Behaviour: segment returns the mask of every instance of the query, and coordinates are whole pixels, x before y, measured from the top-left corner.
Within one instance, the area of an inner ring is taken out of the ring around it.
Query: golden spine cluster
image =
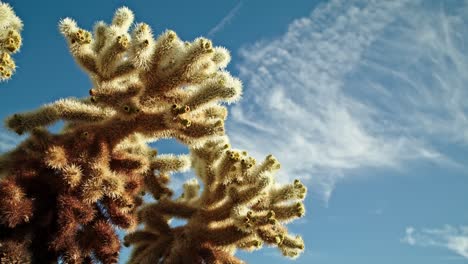
[[[0,2],[0,81],[4,81],[10,79],[14,72],[15,72],[16,66],[15,62],[11,56],[11,54],[16,53],[20,48],[22,43],[22,39],[20,34],[23,28],[23,24],[20,18],[18,18],[9,4]]]
[[[279,167],[278,161],[271,155],[259,164],[245,152],[231,149],[224,131],[227,108],[221,104],[234,102],[241,97],[242,83],[224,70],[230,60],[229,52],[225,48],[215,47],[206,38],[198,38],[191,42],[181,41],[173,31],[167,30],[154,39],[150,26],[140,22],[132,28],[134,15],[128,8],[124,7],[117,10],[111,23],[97,22],[93,33],[79,27],[74,20],[67,18],[59,22],[59,30],[65,37],[74,60],[89,74],[93,84],[89,97],[61,99],[30,112],[16,114],[6,119],[5,126],[19,134],[29,133],[29,137],[14,149],[0,156],[0,263],[48,263],[60,261],[64,263],[117,263],[121,245],[115,227],[126,230],[125,245],[135,245],[130,263],[244,263],[233,255],[236,249],[253,250],[265,244],[276,245],[285,256],[295,258],[305,248],[302,238],[289,235],[284,224],[303,215],[306,189],[299,181],[285,185],[275,183],[274,176]],[[159,154],[147,144],[161,138],[174,138],[190,147],[190,155]],[[182,196],[172,200],[173,191],[167,186],[171,173],[185,170],[192,168],[203,184],[202,191],[197,179],[184,183]],[[54,135],[46,127],[60,120],[66,121],[62,131]],[[187,219],[187,225],[174,228],[169,224],[173,217]],[[158,202],[144,204],[142,192],[149,192]],[[144,229],[137,229],[138,224],[144,224]],[[3,18],[0,11],[0,27]]]

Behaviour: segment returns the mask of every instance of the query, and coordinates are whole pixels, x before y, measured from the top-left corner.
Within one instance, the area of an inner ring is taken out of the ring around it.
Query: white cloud
[[[467,259],[468,259],[468,226],[455,227],[447,225],[440,229],[423,229],[418,231],[413,227],[407,227],[405,232],[406,234],[402,241],[404,243],[406,243],[412,246],[433,247],[438,247],[445,248]]]
[[[362,96],[372,97],[369,103],[375,108],[379,109],[378,114],[386,118],[399,132],[418,137],[431,137],[431,140],[440,143],[456,143],[466,146],[468,142],[468,100],[467,102],[468,90],[466,84],[468,80],[468,60],[466,43],[468,34],[468,2],[464,1],[460,6],[444,6],[443,3],[435,6],[429,4],[412,6],[401,13],[399,19],[385,30],[384,34],[374,42],[373,46],[365,52],[360,62],[360,66],[355,69],[357,74],[348,78],[350,85]]]
[[[234,146],[250,150],[255,157],[262,157],[271,152],[283,163],[282,180],[296,177],[309,179],[325,200],[329,198],[336,182],[350,174],[350,170],[373,167],[385,167],[400,168],[405,161],[420,159],[455,165],[434,143],[453,143],[468,140],[467,90],[463,85],[467,83],[468,58],[461,45],[467,29],[463,11],[445,10],[415,1],[354,1],[334,0],[320,6],[307,17],[295,20],[284,35],[270,41],[261,41],[240,50],[241,61],[238,65],[241,79],[245,81],[244,97],[239,104],[233,107],[228,125],[228,131]]]
[[[407,227],[405,231],[406,235],[402,240],[402,242],[406,243],[413,246],[414,245],[416,244],[416,241],[414,237],[414,231],[415,231],[414,227]]]

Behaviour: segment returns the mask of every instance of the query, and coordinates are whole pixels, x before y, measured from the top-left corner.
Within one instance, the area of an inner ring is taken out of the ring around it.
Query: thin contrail
[[[213,35],[219,31],[224,28],[224,26],[230,22],[230,21],[236,14],[243,4],[242,1],[239,1],[234,8],[230,10],[228,14],[215,26],[209,31],[207,35],[208,37],[212,37]]]

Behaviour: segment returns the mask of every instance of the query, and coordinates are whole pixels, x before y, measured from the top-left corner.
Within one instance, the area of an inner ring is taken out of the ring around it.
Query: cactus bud
[[[271,210],[267,213],[267,218],[271,218],[275,217],[275,212]]]
[[[191,125],[191,121],[186,119],[181,119],[181,124],[185,127],[190,127]]]

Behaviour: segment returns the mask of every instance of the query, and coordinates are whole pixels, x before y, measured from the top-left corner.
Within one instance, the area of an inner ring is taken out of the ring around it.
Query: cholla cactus
[[[245,263],[233,256],[236,249],[253,250],[260,248],[265,244],[277,246],[285,256],[295,258],[304,248],[303,239],[298,236],[291,236],[283,224],[304,215],[305,211],[302,201],[306,194],[306,187],[297,179],[292,184],[282,185],[275,184],[274,176],[280,165],[274,157],[270,155],[260,164],[256,164],[255,159],[242,152],[231,149],[226,140],[214,140],[206,143],[202,148],[191,148],[192,166],[204,186],[201,192],[197,180],[190,180],[184,186],[183,194],[174,200],[164,195],[155,203],[144,206],[138,213],[145,226],[143,230],[136,231],[126,236],[124,241],[128,245],[133,244],[135,247],[129,264],[174,263]],[[171,228],[168,221],[173,218],[187,219],[187,225]],[[146,188],[161,189],[161,187],[150,185]],[[166,167],[160,173],[167,176]]]
[[[89,73],[94,86],[90,91],[90,97],[81,99],[62,99],[31,112],[16,114],[6,119],[6,126],[19,134],[30,133],[30,137],[13,150],[0,157],[0,175],[4,175],[0,182],[0,253],[5,254],[11,259],[30,257],[34,263],[48,263],[60,259],[65,263],[90,263],[96,260],[106,263],[117,263],[120,244],[113,226],[132,230],[136,225],[136,208],[143,202],[140,193],[143,182],[150,183],[147,189],[157,195],[168,193],[163,175],[154,176],[153,170],[183,168],[187,163],[180,157],[156,156],[156,151],[150,148],[146,143],[165,137],[173,137],[193,147],[201,146],[206,140],[224,136],[224,123],[227,113],[221,102],[232,102],[241,96],[241,82],[223,70],[231,58],[225,48],[213,47],[210,41],[202,38],[189,42],[182,42],[173,31],[166,31],[154,40],[150,27],[146,24],[138,23],[130,34],[129,29],[133,22],[133,14],[128,8],[119,8],[111,24],[97,23],[93,34],[78,27],[74,21],[68,18],[61,21],[59,27],[68,42],[73,58]],[[45,127],[60,120],[65,121],[64,130],[57,134],[52,134]]]
[[[2,81],[10,79],[15,70],[16,65],[10,54],[16,53],[21,46],[22,40],[20,33],[23,27],[21,19],[17,17],[12,9],[9,4],[0,2],[0,81]]]

